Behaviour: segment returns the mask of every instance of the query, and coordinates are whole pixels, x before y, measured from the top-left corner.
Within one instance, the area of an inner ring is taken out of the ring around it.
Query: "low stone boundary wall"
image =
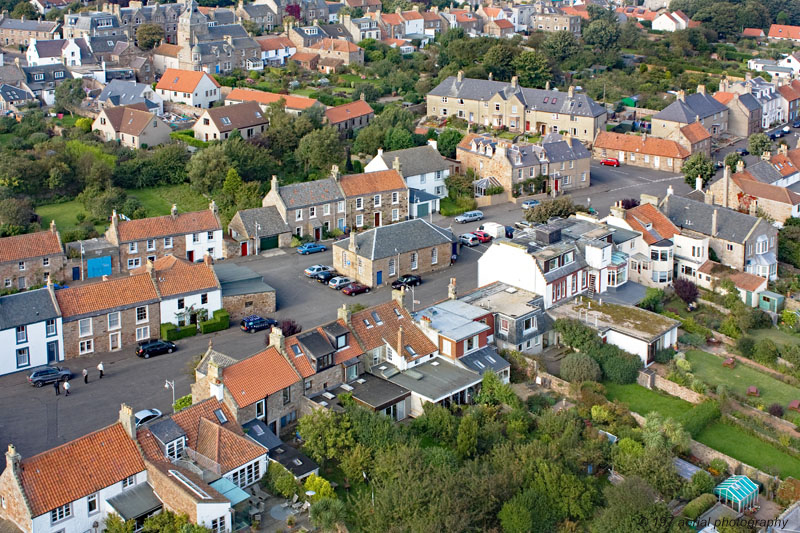
[[[694,404],[698,404],[704,401],[706,398],[705,396],[671,381],[656,374],[655,376],[654,383],[655,388],[673,396],[677,397]]]
[[[508,191],[504,191],[503,193],[491,195],[481,196],[475,198],[477,208],[488,207],[488,206],[504,204],[509,202],[509,198],[510,194]]]
[[[539,371],[538,374],[539,377],[549,380],[551,389],[558,393],[568,397],[572,397],[570,387],[570,383],[566,381],[548,373],[543,371]]]

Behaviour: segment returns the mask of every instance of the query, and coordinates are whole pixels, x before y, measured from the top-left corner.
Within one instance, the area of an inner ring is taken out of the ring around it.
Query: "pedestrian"
[[[60,388],[59,381],[54,381],[53,383],[56,395],[60,395]]]
[[[88,373],[87,369],[83,369],[82,373],[83,375],[84,383],[87,384],[88,384]]]
[[[64,381],[63,384],[63,386],[65,391],[65,395],[68,396],[70,395],[70,390],[71,386],[68,381]]]
[[[104,366],[102,360],[97,366],[97,368],[99,372],[99,378],[102,379],[104,374]]]

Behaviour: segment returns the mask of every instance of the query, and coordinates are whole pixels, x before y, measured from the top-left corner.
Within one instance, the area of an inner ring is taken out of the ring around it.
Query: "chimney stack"
[[[551,88],[550,81],[546,81],[545,91],[546,90],[548,91],[552,89]]]
[[[752,216],[757,216],[758,208],[757,201],[756,199],[752,199],[749,205],[749,214]]]
[[[784,143],[782,143],[778,145],[778,153],[781,155],[787,155],[788,153],[788,145]]]
[[[736,173],[739,173],[744,172],[745,168],[745,164],[743,160],[739,160],[737,163],[736,168]]]
[[[685,91],[683,90],[678,90],[677,93],[676,99],[679,101],[685,101]]]
[[[401,308],[405,308],[405,287],[400,287],[402,288],[392,290],[392,298]]]
[[[703,191],[703,180],[702,178],[699,174],[696,178],[695,183],[695,189],[699,191]]]
[[[711,190],[709,190],[705,192],[704,197],[704,202],[709,205],[713,205],[714,203],[714,196]]]
[[[337,164],[333,164],[331,168],[331,178],[332,178],[336,181],[340,180],[341,175],[339,167]]]
[[[453,300],[457,299],[457,293],[456,278],[455,277],[451,278],[450,277],[450,282],[448,286],[448,299]]]
[[[52,233],[56,233],[57,232],[55,220],[51,220],[50,226],[50,230]]]
[[[771,159],[771,151],[764,151],[762,154],[760,159],[764,161],[770,161]]]
[[[396,349],[398,354],[398,356],[403,357],[403,327],[399,325],[397,336],[397,345]]]
[[[491,72],[489,72],[488,76],[488,80],[491,81],[493,80],[493,73]]]
[[[706,89],[705,85],[701,84],[697,86],[697,93],[705,95],[706,93]]]
[[[271,180],[271,191],[275,191],[276,194],[278,192],[279,184],[278,179],[276,175],[272,175]]]
[[[517,88],[518,86],[518,76],[512,76],[511,81],[511,85],[513,88]]]
[[[177,217],[178,211],[177,204],[173,204],[171,208],[171,215],[173,218]]]
[[[213,198],[209,205],[209,208],[211,211],[215,216],[218,215],[218,207],[215,201],[214,202]]]
[[[134,414],[131,407],[123,402],[119,411],[119,421],[129,437],[134,440],[136,439],[136,427]]]
[[[402,165],[399,159],[400,158],[396,156],[393,161],[392,164],[392,169],[396,170],[398,173],[402,174]]]
[[[718,209],[714,209],[713,213],[712,214],[712,221],[711,236],[714,237],[717,235],[718,215]]]
[[[207,380],[209,385],[209,389],[210,395],[220,401],[223,399],[223,386],[221,380],[221,374],[219,366],[215,361],[211,360],[208,364]]]
[[[611,215],[617,218],[625,220],[625,209],[621,206],[621,201],[617,201],[612,207],[611,205],[610,211]]]
[[[16,475],[19,471],[19,465],[21,461],[21,457],[13,444],[9,444],[8,449],[6,453],[6,469]]]
[[[342,304],[342,306],[337,309],[337,319],[342,320],[349,326],[351,323],[351,312],[347,304]]]
[[[723,201],[722,203],[723,207],[729,207],[729,193],[731,177],[731,170],[729,166],[725,165],[723,173],[723,188],[724,186],[723,195]]]
[[[574,86],[570,85],[568,89],[568,96],[569,98],[573,98],[574,96]]]
[[[285,338],[280,327],[274,326],[270,329],[269,338],[269,346],[274,347],[282,354],[286,355],[285,344]]]
[[[457,74],[457,81],[462,83],[464,74],[463,70],[459,70]]]

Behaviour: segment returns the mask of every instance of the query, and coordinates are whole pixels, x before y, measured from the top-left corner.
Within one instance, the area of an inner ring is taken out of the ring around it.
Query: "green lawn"
[[[0,134],[0,146],[4,146],[4,145],[8,144],[9,141],[15,137],[16,137],[16,135],[12,133],[6,133],[4,134]]]
[[[291,90],[291,94],[308,97],[313,93],[317,91],[317,89],[312,87],[306,87],[308,88],[303,88],[292,91]]]
[[[768,375],[741,363],[737,363],[736,367],[732,369],[722,366],[722,359],[713,355],[697,350],[690,350],[685,354],[692,366],[692,371],[698,378],[712,385],[724,384],[736,393],[745,396],[749,386],[757,386],[760,392],[760,401],[767,406],[773,403],[778,403],[786,407],[791,400],[800,399],[800,392],[796,388],[775,379]]]
[[[737,428],[721,422],[717,422],[706,427],[698,436],[696,440],[723,453],[754,467],[763,470],[772,467],[777,467],[781,478],[791,476],[797,478],[800,474],[800,460],[787,454],[751,435]]]
[[[628,405],[629,409],[644,416],[654,411],[666,417],[677,418],[692,408],[692,404],[684,400],[656,391],[651,390],[636,384],[621,385],[612,383],[604,383],[607,398],[612,401],[617,400]]]
[[[381,80],[375,79],[361,79],[360,75],[354,74],[343,74],[339,76],[339,79],[349,84],[352,83],[362,83],[379,84]]]
[[[765,338],[767,338],[779,345],[782,344],[800,344],[800,336],[789,333],[776,328],[768,328],[764,329],[752,330],[748,331],[748,335],[758,340]]]
[[[76,200],[54,204],[49,204],[40,206],[35,209],[36,213],[41,217],[41,222],[43,229],[48,229],[51,220],[55,220],[57,227],[60,232],[76,228],[79,224],[75,216],[80,213],[88,214],[82,203]],[[105,229],[105,225],[98,225],[94,227],[99,233],[103,233]]]
[[[78,115],[71,116],[66,112],[61,119],[57,118],[53,118],[51,119],[53,123],[63,127],[73,127],[78,119],[83,118],[82,116]]]

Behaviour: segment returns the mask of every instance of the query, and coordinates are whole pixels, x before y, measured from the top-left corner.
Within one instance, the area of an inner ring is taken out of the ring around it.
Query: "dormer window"
[[[336,346],[337,350],[340,349],[347,347],[347,336],[348,335],[344,334],[336,337]]]
[[[185,445],[185,437],[181,437],[167,444],[166,449],[166,456],[171,459],[178,459],[182,455]]]

